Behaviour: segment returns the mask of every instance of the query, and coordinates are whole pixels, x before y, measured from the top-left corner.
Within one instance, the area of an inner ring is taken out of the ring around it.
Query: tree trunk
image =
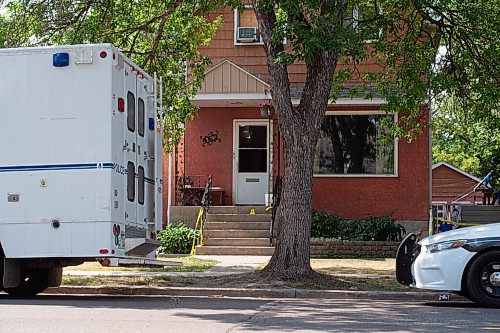
[[[306,276],[312,273],[310,262],[310,242],[312,202],[312,170],[315,147],[309,139],[309,133],[305,133],[293,142],[284,142],[284,172],[285,176],[283,182],[281,203],[279,207],[277,225],[277,235],[275,251],[265,271],[273,275],[277,275],[286,279],[295,279]]]
[[[262,5],[256,12],[267,58],[270,81],[272,99],[278,121],[280,131],[283,138],[284,162],[284,172],[283,185],[281,193],[282,198],[278,210],[278,219],[276,223],[276,231],[277,235],[275,252],[263,272],[285,279],[298,279],[307,277],[313,272],[310,265],[310,235],[312,220],[312,179],[314,154],[322,123],[327,107],[338,57],[338,54],[321,50],[314,51],[314,59],[307,64],[307,73],[302,96],[298,108],[292,105],[287,65],[278,61],[280,53],[284,51],[283,43],[274,43],[272,39],[274,29],[276,25],[276,16],[274,12],[274,4],[264,1],[268,6]]]

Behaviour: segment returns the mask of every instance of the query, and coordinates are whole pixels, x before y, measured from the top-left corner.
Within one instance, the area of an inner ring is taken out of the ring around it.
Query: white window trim
[[[399,160],[399,140],[394,138],[394,174],[318,174],[314,173],[313,176],[315,178],[398,178],[399,176],[398,170]],[[338,116],[347,115],[383,115],[388,114],[383,111],[327,111],[325,116],[334,115],[340,115]],[[397,122],[398,120],[398,113],[388,113],[390,114],[394,115],[394,121]]]
[[[264,44],[261,36],[259,42],[243,43],[238,41],[238,28],[240,27],[239,20],[240,14],[238,10],[239,9],[234,9],[234,31],[233,35],[234,39],[234,45],[237,46],[256,46],[254,45],[260,46],[264,45]],[[254,8],[250,5],[245,5],[244,8],[247,9],[251,9]],[[259,29],[258,25],[257,27],[256,26],[257,30]]]
[[[353,9],[353,14],[352,12],[353,18],[353,28],[356,29],[357,29],[358,24],[359,20],[359,8],[357,7]],[[364,43],[369,44],[376,42],[382,37],[382,34],[383,32],[381,27],[379,30],[378,37],[378,39],[372,39],[364,40]],[[379,7],[379,12],[381,12],[381,10]]]
[[[247,43],[238,42],[238,28],[240,27],[239,22],[239,17],[240,15],[238,9],[233,9],[234,15],[234,22],[233,37],[233,41],[235,46],[263,46],[264,44],[262,37],[263,36],[260,36],[260,40],[259,42],[255,42]],[[246,9],[253,9],[252,5],[247,4],[243,7]],[[283,39],[283,44],[286,45],[287,43],[287,38]],[[259,28],[257,25],[257,29],[259,32]]]

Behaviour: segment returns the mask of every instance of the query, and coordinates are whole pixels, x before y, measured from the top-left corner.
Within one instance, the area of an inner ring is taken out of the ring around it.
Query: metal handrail
[[[201,247],[203,244],[203,239],[204,241],[203,235],[204,227],[206,220],[207,213],[209,212],[211,205],[211,198],[212,180],[212,176],[210,175],[207,180],[201,201],[201,205],[200,209],[196,223],[195,230],[199,230],[199,234],[198,237],[194,238],[192,246],[191,255],[196,255],[196,247],[200,245]]]
[[[280,204],[281,198],[282,181],[282,177],[281,176],[277,176],[274,185],[273,190],[272,211],[271,215],[270,236],[270,242],[271,246],[273,245],[274,233],[274,228],[276,217],[277,211]]]

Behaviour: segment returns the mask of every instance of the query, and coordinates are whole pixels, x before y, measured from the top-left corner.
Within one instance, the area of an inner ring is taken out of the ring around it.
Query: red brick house
[[[262,114],[260,106],[271,100],[266,59],[256,28],[257,24],[253,10],[247,10],[241,13],[228,8],[222,12],[224,23],[214,38],[210,47],[202,48],[202,52],[212,59],[212,66],[208,69],[205,82],[193,102],[200,107],[199,115],[186,125],[186,132],[183,140],[172,157],[171,176],[177,180],[170,183],[172,194],[171,200],[173,207],[189,204],[179,196],[179,179],[190,178],[192,188],[201,186],[208,175],[212,175],[215,189],[214,200],[217,205],[264,205],[265,194],[272,191],[274,181],[281,170],[280,141],[278,130],[272,115]],[[379,124],[384,114],[381,110],[384,100],[375,94],[372,100],[348,97],[348,90],[360,82],[355,79],[347,83],[345,91],[334,104],[329,105],[323,131],[317,146],[317,153],[314,164],[313,205],[316,210],[325,210],[349,219],[353,219],[390,214],[413,230],[427,230],[430,206],[430,146],[429,133],[427,129],[411,144],[402,139],[386,144],[381,144],[379,139],[384,130]],[[292,87],[293,103],[298,103],[305,78],[306,67],[299,63],[288,68]],[[361,72],[377,70],[374,61],[365,61],[358,66]],[[168,166],[166,162],[164,179],[168,179]],[[398,114],[388,115],[396,122]],[[339,70],[346,67],[339,65]]]

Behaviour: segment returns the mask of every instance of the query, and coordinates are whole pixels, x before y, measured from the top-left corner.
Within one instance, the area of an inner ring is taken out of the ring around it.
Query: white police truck
[[[111,44],[31,48],[0,49],[0,289],[12,295],[33,295],[43,291],[48,287],[61,285],[63,267],[97,259],[112,265],[123,259],[154,259],[157,247],[156,232],[162,228],[162,139],[158,117],[161,100],[159,82],[141,69]]]

